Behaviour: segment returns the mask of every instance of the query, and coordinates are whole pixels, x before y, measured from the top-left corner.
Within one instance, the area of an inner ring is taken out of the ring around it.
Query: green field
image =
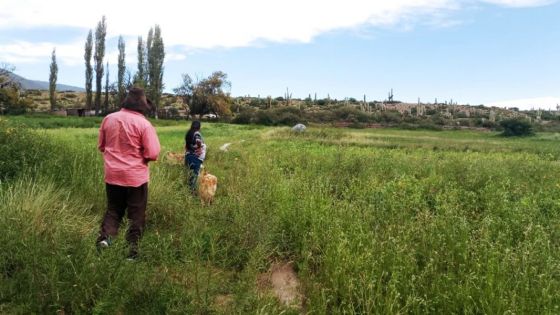
[[[125,260],[127,249],[123,234],[110,249],[98,254],[94,245],[105,203],[102,157],[96,150],[97,128],[77,118],[74,125],[85,128],[56,128],[41,118],[0,119],[0,245],[0,313],[13,314],[285,314],[295,313],[324,314],[560,314],[560,135],[548,133],[529,138],[507,139],[490,132],[440,131],[407,131],[391,129],[337,129],[310,126],[304,134],[293,134],[290,129],[203,123],[202,132],[209,147],[206,169],[219,178],[217,197],[213,205],[204,207],[188,193],[183,167],[163,160],[152,163],[147,228],[140,246],[141,259],[132,263]],[[280,303],[260,280],[273,263],[292,262],[300,282],[298,302],[290,308]],[[163,152],[181,152],[187,122],[156,122]],[[231,143],[226,153],[218,148],[225,143]],[[23,129],[21,122],[34,129]],[[66,120],[61,126],[72,127]]]

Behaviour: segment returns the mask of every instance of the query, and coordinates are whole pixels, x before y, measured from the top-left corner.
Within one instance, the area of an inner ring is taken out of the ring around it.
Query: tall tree
[[[197,115],[201,116],[205,114],[212,113],[220,116],[231,115],[230,107],[231,103],[231,98],[228,91],[231,87],[231,82],[227,80],[227,74],[220,71],[215,71],[210,77],[194,82],[188,74],[183,74],[183,81],[182,85],[174,89],[175,93],[183,98],[183,100],[189,107],[189,111],[191,115]]]
[[[0,62],[0,114],[12,113],[13,114],[22,114],[35,107],[33,99],[21,93],[22,89],[21,83],[16,78],[13,74],[15,67],[5,62]]]
[[[107,61],[106,68],[106,72],[105,79],[106,77],[105,86],[105,90],[104,109],[104,113],[108,113],[109,111],[109,69],[109,64]]]
[[[85,45],[85,52],[84,56],[86,68],[85,74],[86,82],[85,80],[86,98],[86,109],[90,110],[92,107],[92,90],[93,72],[93,68],[91,64],[92,55],[93,41],[93,35],[91,29],[88,34],[87,39]]]
[[[102,83],[104,69],[103,60],[105,52],[106,23],[105,15],[103,16],[101,21],[97,25],[95,36],[95,51],[94,58],[95,62],[96,82],[95,108],[95,114],[98,115],[100,110],[101,105]]]
[[[0,63],[0,89],[8,87],[16,87],[20,88],[19,83],[13,79],[12,73],[14,72],[15,68],[14,66],[7,63],[1,62]]]
[[[56,51],[57,50],[53,49],[51,59],[50,69],[49,82],[49,97],[51,109],[51,111],[54,111],[56,107],[56,84],[57,80],[58,68],[56,60]]]
[[[163,65],[165,56],[164,44],[161,35],[161,30],[159,25],[155,25],[152,40],[149,40],[150,45],[148,47],[148,70],[149,78],[148,93],[155,107],[155,117],[158,119],[157,112],[164,86],[163,83],[163,75],[164,69]],[[147,39],[152,38],[152,30],[151,28]]]
[[[125,76],[126,72],[125,55],[125,43],[123,37],[119,35],[118,46],[119,53],[118,58],[118,76],[117,80],[118,96],[118,104],[120,104],[124,99],[126,93],[125,86]]]
[[[133,80],[135,85],[139,86],[144,87],[146,86],[146,82],[145,80],[147,71],[146,70],[146,53],[145,48],[142,37],[140,36],[138,37],[137,54],[138,58],[137,65],[137,72],[135,75]]]
[[[153,30],[151,27],[148,33],[146,44],[145,55],[144,59],[145,61],[145,67],[144,80],[146,84],[146,86],[149,90],[150,82],[150,76],[149,72],[150,66],[150,50],[152,46],[153,38]]]

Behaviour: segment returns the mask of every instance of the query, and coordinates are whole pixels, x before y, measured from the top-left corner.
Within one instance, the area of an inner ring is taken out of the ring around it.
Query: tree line
[[[118,44],[118,52],[117,79],[116,86],[109,86],[109,63],[104,68],[105,47],[107,28],[106,19],[104,15],[96,26],[95,33],[91,29],[86,39],[84,50],[85,70],[86,110],[95,110],[96,115],[110,112],[108,95],[110,89],[116,92],[118,105],[125,99],[127,89],[134,85],[145,89],[148,97],[154,105],[156,118],[164,86],[163,81],[165,49],[160,26],[156,24],[153,28],[149,29],[146,42],[140,35],[137,40],[138,63],[136,72],[132,77],[126,67],[126,50],[124,38],[119,35]],[[104,72],[106,77],[105,88],[105,101],[101,103],[102,83]],[[93,83],[94,71],[96,87],[94,96],[93,92]],[[94,63],[92,66],[92,58]]]
[[[125,98],[127,89],[133,86],[144,87],[147,95],[155,106],[154,114],[158,119],[158,110],[162,101],[165,49],[159,24],[149,29],[146,40],[140,35],[137,42],[137,69],[133,76],[126,70],[125,55],[125,42],[121,35],[118,41],[118,70],[116,87],[117,103],[120,104]],[[231,99],[229,91],[231,84],[224,72],[216,71],[207,78],[198,78],[194,80],[187,74],[183,74],[183,81],[180,86],[172,90],[179,96],[188,107],[191,115],[202,115],[211,113],[217,115],[230,115]],[[95,109],[95,115],[108,112],[108,67],[107,65],[105,100],[103,108],[101,106],[101,81],[104,73],[103,62],[105,50],[105,41],[107,25],[104,15],[95,29],[95,37],[91,29],[86,40],[84,57],[85,61],[86,95],[86,109]],[[95,71],[96,84],[95,99],[92,103],[93,96],[92,85],[94,69]],[[94,66],[90,63],[93,57]]]

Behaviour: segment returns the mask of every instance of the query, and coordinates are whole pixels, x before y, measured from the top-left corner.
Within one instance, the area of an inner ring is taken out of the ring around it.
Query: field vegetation
[[[311,127],[303,133],[293,133],[290,128],[204,123],[202,132],[209,147],[206,169],[219,178],[216,201],[205,208],[188,192],[183,168],[163,158],[151,166],[147,229],[140,246],[141,258],[132,263],[125,260],[127,248],[122,234],[111,248],[99,254],[93,246],[105,204],[102,158],[96,149],[98,118],[67,118],[60,125],[55,118],[21,116],[0,119],[0,244],[0,313],[15,314],[249,314],[341,314],[463,313],[470,314],[556,314],[560,312],[560,163],[560,134],[540,133],[530,138],[504,138],[493,132],[455,131],[420,131],[389,129],[343,129]],[[259,281],[274,263],[291,261],[299,280],[300,301],[291,307],[280,303]],[[166,152],[181,152],[187,122],[156,122],[164,156]],[[230,143],[227,151],[218,150],[224,143]]]

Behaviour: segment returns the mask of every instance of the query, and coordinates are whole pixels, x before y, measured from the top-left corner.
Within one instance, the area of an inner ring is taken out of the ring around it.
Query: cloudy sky
[[[56,48],[59,69],[58,82],[84,87],[84,43],[88,33],[105,14],[107,21],[107,60],[110,64],[111,81],[116,81],[117,41],[119,34],[125,38],[127,66],[133,74],[136,68],[136,47],[138,35],[146,38],[149,28],[159,23],[166,48],[164,83],[168,92],[179,85],[182,73],[200,77],[209,75],[216,70],[226,71],[232,83],[231,94],[236,95],[282,96],[288,87],[295,98],[313,95],[342,99],[349,96],[362,100],[364,93],[368,100],[384,100],[392,87],[397,100],[416,102],[418,98],[426,102],[451,100],[466,104],[553,108],[560,100],[560,0],[393,0],[377,1],[286,0],[142,1],[122,1],[95,0],[88,6],[88,1],[1,0],[0,5],[0,61],[16,66],[16,73],[30,79],[48,81],[51,49]]]

